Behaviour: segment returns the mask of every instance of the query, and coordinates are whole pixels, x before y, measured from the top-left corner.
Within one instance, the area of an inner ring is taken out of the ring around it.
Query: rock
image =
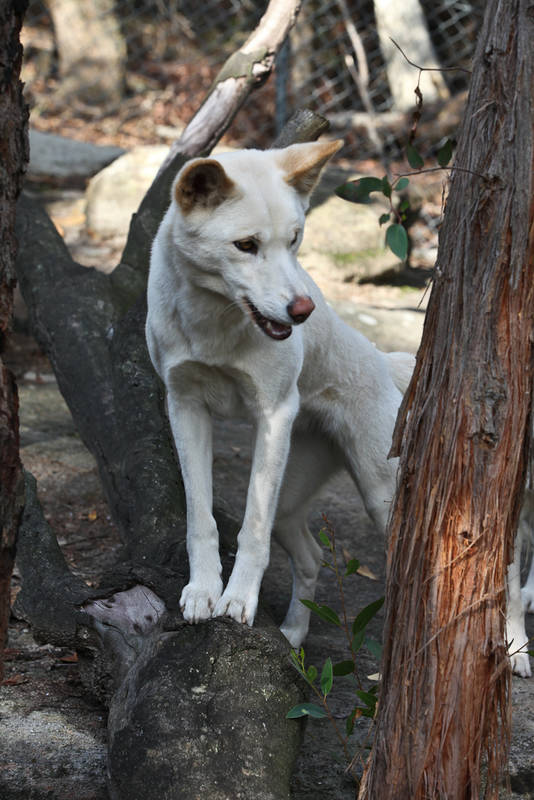
[[[119,158],[92,178],[87,189],[87,205],[86,209],[87,229],[93,234],[104,236],[127,235],[131,218],[137,210],[169,149],[166,145],[140,145]]]
[[[336,275],[339,279],[368,277],[379,273],[398,264],[399,259],[384,246],[385,233],[379,224],[379,218],[384,209],[379,203],[373,202],[368,205],[350,203],[335,196],[330,196],[322,203],[313,207],[309,213],[303,241],[299,253],[299,259],[304,267],[313,271],[313,265],[318,253],[328,258],[332,276]]]
[[[44,133],[31,129],[29,134],[30,148],[30,160],[26,176],[32,181],[64,186],[84,186],[87,180],[125,152],[122,148],[111,146],[98,146],[90,143],[73,140],[53,134]]]
[[[87,189],[87,205],[86,209],[87,229],[91,234],[102,236],[126,236],[132,216],[137,210],[142,200],[155,177],[169,150],[168,145],[140,145],[122,156],[100,172],[91,180]],[[224,146],[215,147],[214,153],[220,153],[232,148]]]
[[[338,300],[331,303],[340,317],[348,324],[361,332],[380,349],[387,352],[396,350],[416,353],[418,348],[422,333],[424,321],[424,310],[411,307],[385,308]]]

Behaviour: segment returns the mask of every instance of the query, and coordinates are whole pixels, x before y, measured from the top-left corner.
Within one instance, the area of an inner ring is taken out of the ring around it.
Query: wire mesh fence
[[[25,45],[24,77],[34,125],[40,129],[126,145],[138,141],[168,141],[191,118],[225,59],[242,44],[265,10],[266,1],[251,0],[93,0],[31,0],[22,37]],[[344,155],[361,159],[395,151],[406,134],[406,116],[413,105],[420,72],[390,42],[393,37],[407,58],[420,65],[456,69],[423,74],[427,83],[422,95],[433,117],[462,97],[467,84],[470,61],[483,11],[483,0],[438,0],[305,0],[296,24],[277,61],[274,77],[253,94],[228,131],[228,140],[243,146],[267,146],[295,108],[306,106],[328,117],[335,131],[347,140]]]

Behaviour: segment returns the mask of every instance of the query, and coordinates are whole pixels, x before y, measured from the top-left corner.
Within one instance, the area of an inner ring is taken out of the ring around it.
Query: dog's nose
[[[296,296],[287,306],[287,311],[294,323],[299,324],[305,321],[316,307],[310,296]]]

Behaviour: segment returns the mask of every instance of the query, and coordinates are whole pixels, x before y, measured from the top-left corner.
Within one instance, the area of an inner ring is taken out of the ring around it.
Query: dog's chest
[[[201,362],[186,361],[174,370],[173,380],[180,392],[194,396],[204,402],[212,413],[222,416],[250,416],[255,404],[254,400],[256,393],[253,382],[247,374],[235,367],[208,365]]]

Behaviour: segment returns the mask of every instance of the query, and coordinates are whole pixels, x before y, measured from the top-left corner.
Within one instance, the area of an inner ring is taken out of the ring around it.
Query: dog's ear
[[[308,196],[316,185],[321,171],[331,156],[339,150],[344,144],[343,140],[336,140],[332,141],[323,141],[291,145],[277,152],[277,162],[286,173],[285,181],[301,195]]]
[[[182,169],[177,178],[173,190],[173,196],[183,213],[187,214],[199,206],[205,209],[213,209],[231,196],[235,190],[235,184],[227,175],[220,163],[213,159],[196,159]]]

